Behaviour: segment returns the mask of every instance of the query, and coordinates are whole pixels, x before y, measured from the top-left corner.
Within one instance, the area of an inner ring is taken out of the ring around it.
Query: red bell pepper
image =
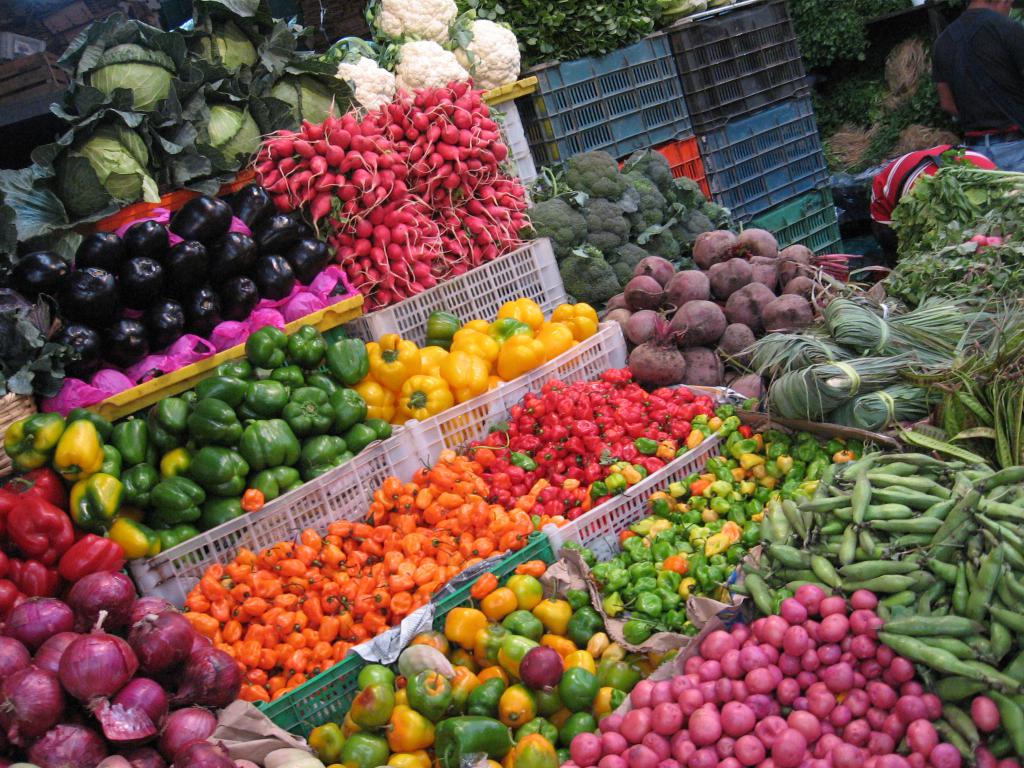
[[[0,579],[3,579],[7,577],[9,570],[9,559],[7,555],[0,549]]]
[[[0,618],[5,617],[8,611],[16,605],[19,597],[24,597],[20,591],[14,583],[8,579],[4,578],[0,578]]]
[[[39,561],[31,560],[19,560],[11,558],[9,562],[9,569],[12,581],[21,592],[30,597],[44,596],[49,597],[56,596],[60,582],[60,577],[56,568],[48,568]]]
[[[20,501],[20,496],[4,487],[0,487],[0,539],[6,536],[7,524],[7,520],[11,512]]]
[[[74,530],[68,515],[62,510],[39,496],[31,495],[21,495],[15,508],[8,516],[7,526],[10,539],[25,556],[37,560],[47,566],[53,565],[70,548],[74,541]]]
[[[63,480],[53,469],[43,467],[13,478],[4,486],[5,489],[22,496],[28,496],[42,498],[51,504],[61,509],[68,509],[68,497]]]
[[[123,547],[116,542],[93,534],[86,534],[69,548],[61,557],[58,568],[60,576],[70,582],[74,582],[91,573],[107,571],[120,571],[124,566],[125,560]]]

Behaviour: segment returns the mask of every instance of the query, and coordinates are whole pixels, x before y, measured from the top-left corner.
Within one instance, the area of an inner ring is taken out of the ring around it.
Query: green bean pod
[[[927,517],[918,517],[911,519],[886,519],[876,520],[868,524],[873,530],[901,534],[924,535],[932,535],[942,526],[942,521]]]
[[[990,602],[995,588],[995,584],[1002,569],[1004,557],[1003,548],[999,547],[987,555],[984,559],[978,573],[978,585],[976,589],[972,590],[967,602],[967,607],[965,615],[969,618],[979,621],[984,617],[986,609]]]
[[[991,691],[987,694],[996,704],[999,710],[1002,729],[1009,736],[1014,751],[1019,757],[1024,756],[1024,713],[1015,701],[999,692]]]
[[[974,658],[976,653],[974,649],[970,646],[957,638],[949,637],[922,637],[921,640],[929,646],[943,650],[952,654],[961,660]]]
[[[745,583],[758,610],[765,615],[771,615],[773,612],[773,601],[769,588],[763,579],[758,574],[747,574],[745,578]]]
[[[767,553],[770,558],[784,567],[791,568],[810,568],[811,557],[806,553],[791,546],[779,544],[772,544],[767,548]]]
[[[811,555],[810,560],[811,569],[818,578],[818,580],[828,585],[833,588],[837,588],[841,585],[843,580],[836,571],[829,560],[818,555]]]
[[[843,577],[852,580],[864,580],[886,575],[906,575],[914,573],[920,570],[920,565],[911,560],[876,560],[874,561],[860,562],[842,566],[839,570]]]
[[[844,581],[841,586],[844,591],[849,593],[861,589],[890,594],[912,589],[917,586],[917,582],[913,577],[904,575],[886,575],[864,580],[852,580]]]
[[[915,637],[944,636],[962,638],[977,634],[985,628],[979,623],[960,616],[951,616],[940,619],[929,617],[909,616],[891,620],[885,624],[884,631],[904,636]]]
[[[870,481],[864,471],[857,475],[851,495],[850,499],[853,516],[853,522],[859,525],[863,522],[872,497],[873,490]]]
[[[955,565],[932,559],[927,562],[927,567],[936,575],[950,586],[955,585],[957,573],[957,568]]]
[[[935,685],[935,693],[945,702],[957,702],[969,699],[977,694],[987,690],[987,683],[963,676],[948,676],[938,680]]]
[[[973,757],[973,752],[969,744],[963,738],[947,721],[941,719],[932,723],[941,738],[945,741],[953,745],[958,751],[964,760],[971,760]]]

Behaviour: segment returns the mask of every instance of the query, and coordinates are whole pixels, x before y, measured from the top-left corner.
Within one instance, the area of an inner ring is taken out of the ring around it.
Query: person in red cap
[[[873,182],[870,209],[870,216],[872,220],[872,231],[885,253],[887,262],[894,265],[897,247],[897,237],[891,225],[892,213],[901,199],[923,175],[935,175],[941,166],[953,162],[969,163],[979,168],[989,170],[995,169],[996,165],[986,156],[972,150],[949,151],[957,149],[951,145],[941,145],[928,149],[909,153],[895,159],[876,175]]]

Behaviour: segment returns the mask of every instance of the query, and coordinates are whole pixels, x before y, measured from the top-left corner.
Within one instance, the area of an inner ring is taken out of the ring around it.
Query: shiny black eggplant
[[[261,220],[275,211],[275,207],[269,194],[260,185],[252,184],[240,190],[230,198],[230,203],[234,216],[242,221],[251,229]]]
[[[152,220],[132,224],[124,234],[123,241],[129,258],[145,256],[162,262],[168,253],[169,247],[169,239],[167,230],[165,225]]]
[[[56,297],[70,270],[68,263],[58,255],[47,251],[37,251],[21,257],[14,266],[12,278],[13,287],[27,298],[34,301],[41,294]]]
[[[256,306],[260,299],[260,294],[255,283],[251,278],[244,276],[236,276],[228,280],[221,286],[220,293],[222,308],[222,315],[225,320],[241,321],[247,318]]]
[[[195,290],[189,295],[184,304],[188,331],[205,338],[209,336],[213,329],[221,320],[221,303],[219,295],[208,285],[204,285]]]
[[[325,269],[330,258],[330,250],[326,243],[315,239],[308,238],[299,241],[290,248],[285,254],[285,258],[291,266],[296,278],[300,283],[308,285]]]
[[[212,245],[209,263],[209,276],[211,281],[218,285],[232,277],[248,274],[254,265],[258,257],[258,252],[254,241],[248,236],[238,232],[230,232]]]
[[[140,360],[148,354],[149,348],[146,328],[142,322],[136,319],[128,318],[122,318],[106,328],[103,335],[104,353],[105,358],[114,365],[123,368],[129,367]]]
[[[291,266],[284,257],[272,254],[260,257],[253,271],[253,277],[262,297],[274,300],[284,298],[290,294],[296,282],[295,276]]]
[[[76,252],[74,259],[74,265],[76,269],[82,269],[88,267],[97,267],[115,274],[119,269],[121,264],[127,257],[127,250],[124,242],[117,234],[110,232],[97,232],[85,237]]]
[[[136,257],[129,260],[122,265],[118,278],[119,282],[119,293],[123,305],[135,309],[144,309],[163,294],[165,283],[165,271],[162,265],[154,259],[147,257]]]
[[[168,293],[174,297],[183,297],[188,295],[192,290],[206,282],[208,273],[209,263],[208,251],[202,243],[194,240],[187,240],[174,246],[170,251],[164,263],[167,288]]]
[[[184,334],[186,325],[186,318],[184,309],[180,303],[172,299],[162,298],[149,306],[145,313],[144,320],[148,333],[149,342],[152,349],[159,350],[169,346]]]
[[[72,271],[64,281],[59,297],[60,313],[67,318],[98,327],[105,326],[113,322],[118,313],[118,295],[115,277],[110,273],[94,267]]]
[[[65,364],[65,369],[69,375],[81,379],[88,379],[100,368],[102,361],[102,344],[101,335],[94,329],[86,325],[75,323],[64,324],[54,339],[57,343],[67,347],[72,351],[72,359]]]
[[[211,243],[227,233],[231,225],[232,213],[231,207],[224,201],[218,198],[204,195],[191,200],[174,214],[169,225],[170,230],[185,240],[197,240],[204,243]]]
[[[254,237],[261,254],[268,254],[283,253],[297,241],[303,237],[304,227],[300,219],[292,214],[277,213],[263,219],[256,227],[254,231]]]

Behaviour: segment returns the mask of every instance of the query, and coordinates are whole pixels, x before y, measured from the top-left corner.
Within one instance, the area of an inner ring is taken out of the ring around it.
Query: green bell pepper
[[[243,358],[237,360],[225,362],[216,367],[216,373],[219,375],[233,377],[247,380],[252,378],[253,374],[253,366],[247,359]]]
[[[110,437],[113,427],[111,423],[106,419],[98,414],[85,408],[76,408],[69,411],[65,419],[66,424],[69,425],[75,421],[84,420],[91,422],[96,429],[102,441],[106,442]]]
[[[502,626],[507,630],[513,634],[528,638],[534,641],[539,641],[544,633],[544,626],[540,620],[529,611],[525,610],[516,610],[506,616],[502,622]]]
[[[302,447],[298,467],[304,481],[308,481],[325,473],[343,462],[348,451],[345,441],[340,437],[328,435],[322,435],[309,439]]]
[[[111,435],[111,441],[121,455],[122,465],[127,468],[143,462],[147,460],[148,438],[148,423],[139,417],[120,422],[113,428]]]
[[[216,398],[209,398],[198,402],[187,420],[189,437],[198,445],[216,445],[233,446],[238,443],[242,435],[242,426],[234,410],[225,402]]]
[[[164,452],[174,449],[184,442],[184,438],[188,428],[188,418],[190,410],[190,404],[181,397],[168,397],[155,404],[150,410],[147,418],[149,425],[150,439],[156,446],[159,451]]]
[[[238,449],[252,471],[257,472],[265,469],[284,465],[291,466],[298,462],[300,454],[300,445],[298,439],[284,420],[279,419],[255,420],[245,428],[238,443]]]
[[[491,678],[482,682],[471,691],[467,699],[466,711],[468,715],[495,717],[498,712],[499,701],[506,688],[505,683],[499,678]]]
[[[306,386],[314,387],[322,390],[330,396],[340,389],[339,385],[335,382],[333,378],[327,374],[313,372],[315,373],[309,373],[304,377]]]
[[[205,446],[192,456],[189,471],[190,478],[200,485],[210,496],[240,496],[246,487],[246,476],[249,471],[249,465],[240,453],[232,449],[219,446]]]
[[[200,401],[212,397],[222,400],[233,408],[237,408],[244,401],[250,382],[240,378],[218,375],[204,380],[198,383],[195,388],[197,396]]]
[[[558,743],[564,747],[569,747],[575,736],[584,733],[592,733],[597,730],[597,723],[594,717],[590,712],[580,711],[573,714],[565,721],[559,734],[559,739]]]
[[[290,389],[294,389],[305,386],[306,382],[304,373],[302,368],[297,365],[286,365],[272,370],[269,379],[280,382]]]
[[[120,508],[123,495],[123,483],[117,478],[101,473],[96,473],[76,482],[72,487],[69,494],[69,514],[75,525],[84,530],[98,532],[105,531],[113,522]]]
[[[596,675],[585,668],[579,667],[571,667],[565,671],[558,685],[559,694],[567,709],[576,712],[590,709],[600,687]]]
[[[115,446],[106,444],[102,448],[103,454],[103,460],[99,472],[117,477],[120,477],[122,468],[122,460],[119,452]]]
[[[288,338],[287,355],[288,360],[308,370],[319,367],[326,353],[327,343],[317,329],[311,325],[303,325]]]
[[[199,532],[197,528],[188,524],[182,524],[155,532],[161,543],[161,551],[165,551],[172,548],[177,545],[198,535]]]
[[[654,621],[660,616],[662,610],[662,603],[656,592],[644,592],[638,594],[635,603],[635,609],[640,613],[645,614]]]
[[[249,482],[249,486],[262,492],[266,501],[274,499],[302,485],[301,475],[296,468],[285,466],[278,466],[258,472]]]
[[[193,481],[183,477],[173,477],[161,481],[153,488],[150,494],[151,509],[147,515],[147,522],[157,528],[165,528],[196,521],[202,516],[200,506],[206,501],[206,495],[202,488]]]
[[[393,432],[391,424],[385,420],[381,419],[366,419],[363,423],[373,430],[378,440],[385,440],[391,437]]]
[[[151,503],[151,492],[160,481],[160,475],[156,468],[149,464],[143,463],[124,471],[121,480],[124,487],[123,498],[126,503],[144,509],[148,508]]]
[[[388,743],[383,735],[360,732],[352,733],[344,742],[338,762],[348,768],[373,768],[385,764],[389,756],[389,750]]]
[[[532,335],[532,328],[527,324],[514,318],[505,318],[492,322],[489,327],[488,334],[496,341],[500,344],[515,335]]]
[[[326,367],[334,378],[346,386],[353,386],[366,377],[369,372],[369,360],[365,343],[359,339],[340,339],[327,346],[325,357]]]
[[[566,599],[569,603],[572,610],[574,611],[591,604],[590,594],[587,591],[579,589],[569,589],[566,594]]]
[[[512,749],[511,730],[499,721],[489,717],[467,715],[443,720],[437,726],[435,732],[434,754],[439,768],[462,768],[464,760],[473,755],[485,754],[489,759],[500,760]]]
[[[288,338],[284,332],[273,326],[268,325],[250,334],[245,345],[245,351],[248,359],[256,368],[271,369],[277,368],[285,364]]]
[[[552,744],[557,743],[559,733],[557,728],[544,717],[535,717],[517,730],[515,736],[517,742],[522,740],[526,736],[533,734],[539,734]]]
[[[442,311],[434,311],[429,315],[426,326],[426,341],[424,346],[438,346],[446,350],[450,350],[454,334],[461,328],[461,320],[453,314]]]
[[[604,630],[604,622],[600,615],[591,606],[584,606],[574,612],[568,623],[567,635],[578,647],[583,648],[593,635]]]
[[[410,706],[429,720],[436,723],[444,717],[452,702],[452,685],[442,674],[433,670],[422,670],[407,682],[407,693]]]
[[[320,435],[327,433],[333,424],[334,412],[327,393],[315,387],[300,387],[293,392],[289,401],[282,410],[282,417],[289,425],[296,436],[301,437]]]
[[[365,419],[367,412],[367,404],[360,394],[351,388],[340,389],[329,397],[334,414],[334,420],[331,431],[338,435],[343,434],[354,425]]]
[[[200,527],[204,530],[208,530],[236,518],[242,516],[243,512],[240,497],[226,497],[210,496],[203,505],[200,521]]]
[[[629,693],[632,689],[643,677],[639,668],[624,660],[605,659],[598,664],[597,675],[599,686],[608,686]]]
[[[344,433],[343,438],[347,447],[354,455],[359,453],[368,445],[378,439],[376,431],[365,423],[356,423]]]
[[[630,619],[624,625],[622,630],[625,641],[632,645],[638,645],[644,643],[651,635],[653,631],[653,625],[648,621],[637,619]]]
[[[605,596],[602,600],[602,608],[607,615],[613,618],[619,615],[626,609],[622,598],[619,592],[614,592]]]
[[[267,418],[274,418],[280,416],[289,399],[289,392],[287,387],[280,382],[268,379],[257,381],[249,382],[244,402],[247,409],[258,417]]]

